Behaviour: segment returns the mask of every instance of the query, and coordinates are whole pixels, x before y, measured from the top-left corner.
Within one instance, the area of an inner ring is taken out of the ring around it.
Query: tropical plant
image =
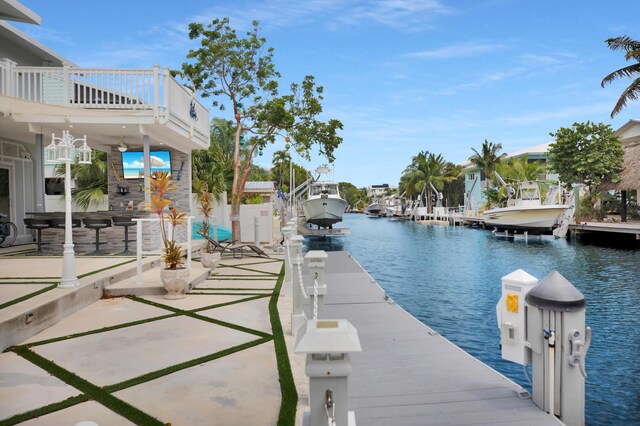
[[[81,209],[85,211],[92,205],[97,205],[102,202],[105,194],[107,194],[108,181],[107,174],[107,153],[102,151],[93,150],[91,164],[81,164],[76,162],[71,165],[71,177],[75,182],[75,188],[71,189],[72,202]],[[55,165],[54,172],[55,176],[65,176],[65,163]]]
[[[484,173],[485,188],[489,188],[489,182],[492,180],[494,172],[500,159],[504,154],[498,155],[503,146],[499,143],[493,143],[485,140],[482,145],[480,152],[474,148],[470,148],[474,153],[469,159],[475,170]]]
[[[635,63],[619,69],[605,76],[601,83],[602,88],[603,87],[619,78],[635,78],[627,88],[623,91],[611,113],[612,118],[622,110],[630,100],[635,101],[640,95],[640,41],[634,40],[627,36],[606,39],[607,46],[612,50],[624,50],[626,53],[624,58],[628,61],[635,61]]]
[[[192,184],[197,196],[198,208],[198,212],[202,215],[203,219],[197,230],[203,235],[210,236],[210,228],[211,230],[210,219],[214,211],[213,200],[213,194],[208,189],[207,182],[201,180],[197,178],[194,178]],[[204,250],[207,253],[214,253],[215,248],[209,239],[206,239],[206,242]]]
[[[615,135],[611,126],[602,123],[596,124],[588,121],[584,123],[574,123],[571,128],[560,128],[557,132],[549,134],[556,139],[549,147],[549,164],[552,170],[558,173],[561,181],[569,188],[572,183],[586,183],[591,193],[605,181],[615,183],[619,181],[619,174],[623,168],[624,150]]]
[[[515,158],[511,158],[500,161],[497,165],[496,170],[504,180],[515,182],[535,180],[539,180],[542,175],[546,174],[547,167],[544,162],[538,160],[534,161],[529,161],[527,155]]]
[[[227,18],[213,20],[208,26],[198,23],[189,23],[189,38],[200,40],[200,47],[189,51],[180,71],[172,71],[174,75],[185,76],[204,97],[213,97],[213,106],[224,110],[229,107],[234,119],[234,176],[231,188],[231,211],[233,240],[241,240],[239,217],[241,200],[253,157],[267,145],[274,143],[278,137],[284,139],[289,135],[298,154],[308,159],[311,147],[315,144],[319,145],[320,151],[330,162],[334,160],[333,152],[343,140],[336,132],[343,127],[340,121],[333,119],[323,122],[316,119],[322,112],[323,87],[315,85],[314,76],[306,76],[300,84],[296,83],[290,85],[290,94],[280,96],[277,79],[281,77],[273,62],[273,48],[265,48],[266,39],[259,36],[259,24],[255,20],[244,38],[238,36]],[[247,145],[247,154],[243,159],[240,155],[240,139]]]
[[[272,174],[276,174],[278,179],[277,180],[279,186],[281,189],[284,183],[285,173],[289,169],[291,160],[291,156],[288,150],[278,150],[274,152],[272,162],[273,166],[272,170]]]
[[[428,201],[426,204],[428,213],[432,213],[432,207],[431,202],[433,195],[431,185],[433,185],[438,191],[442,190],[445,183],[454,181],[460,176],[460,169],[447,162],[440,154],[436,155],[427,151],[422,151],[417,155],[412,158],[412,162],[404,171],[400,181],[400,187],[399,191],[406,192],[409,196],[426,191]]]
[[[211,124],[210,145],[208,149],[204,150],[194,150],[192,153],[192,176],[206,183],[209,191],[213,194],[216,199],[220,201],[222,193],[230,189],[233,181],[233,156],[234,152],[233,139],[233,130],[229,121],[219,118],[214,118]]]
[[[171,232],[171,238],[169,238],[166,227],[168,222],[174,231],[176,227],[184,224],[186,219],[186,214],[174,206],[170,207],[173,203],[170,199],[166,198],[168,192],[174,190],[178,187],[173,183],[168,171],[155,171],[151,173],[149,181],[150,200],[145,206],[152,212],[157,214],[160,219],[160,228],[163,245],[162,256],[166,269],[174,270],[181,266],[183,262],[180,247],[175,240],[175,232]]]

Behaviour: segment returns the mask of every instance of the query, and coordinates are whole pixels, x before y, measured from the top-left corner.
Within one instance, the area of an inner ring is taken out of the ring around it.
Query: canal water
[[[586,419],[588,425],[627,425],[640,423],[640,250],[626,250],[577,244],[549,237],[508,240],[497,238],[489,231],[459,227],[430,226],[348,213],[338,227],[351,228],[351,235],[344,237],[306,239],[307,248],[330,251],[347,250],[376,280],[395,301],[411,314],[469,353],[531,391],[521,365],[501,360],[495,308],[501,292],[501,277],[521,268],[540,280],[556,269],[585,295],[587,325],[593,329],[592,343],[587,356]]]

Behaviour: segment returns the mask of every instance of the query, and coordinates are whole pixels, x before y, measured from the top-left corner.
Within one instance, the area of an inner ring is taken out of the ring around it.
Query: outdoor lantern
[[[68,131],[63,131],[63,135],[58,143],[57,148],[57,160],[62,162],[67,161],[73,161],[75,154],[75,148],[73,144],[73,139],[70,135]]]
[[[78,160],[79,164],[91,164],[91,152],[92,152],[91,148],[87,146],[86,139],[86,134],[83,139],[83,144],[78,150]]]
[[[54,140],[55,137],[53,133],[51,142],[48,146],[44,148],[44,159],[45,163],[51,164],[56,163],[58,159],[57,156],[57,149]]]

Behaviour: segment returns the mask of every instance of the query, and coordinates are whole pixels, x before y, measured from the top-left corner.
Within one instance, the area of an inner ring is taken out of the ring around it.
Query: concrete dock
[[[529,399],[523,399],[516,394],[521,387],[471,356],[417,320],[392,301],[385,299],[385,293],[347,252],[330,252],[326,263],[325,278],[328,287],[325,302],[326,318],[347,319],[357,328],[362,346],[362,353],[352,355],[353,372],[349,378],[349,409],[355,411],[357,423],[364,425],[476,425],[485,424],[536,425],[556,425],[562,423],[540,409]],[[308,318],[311,312],[307,302],[305,308]]]

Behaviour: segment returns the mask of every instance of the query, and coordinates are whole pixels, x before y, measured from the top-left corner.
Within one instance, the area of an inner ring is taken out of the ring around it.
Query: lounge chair
[[[198,233],[211,244],[214,246],[214,251],[218,251],[221,253],[226,253],[224,252],[232,253],[234,257],[242,258],[245,253],[253,253],[260,257],[269,257],[262,249],[257,246],[253,244],[245,243],[233,243],[235,242],[221,243],[217,242],[208,236],[200,232]]]

